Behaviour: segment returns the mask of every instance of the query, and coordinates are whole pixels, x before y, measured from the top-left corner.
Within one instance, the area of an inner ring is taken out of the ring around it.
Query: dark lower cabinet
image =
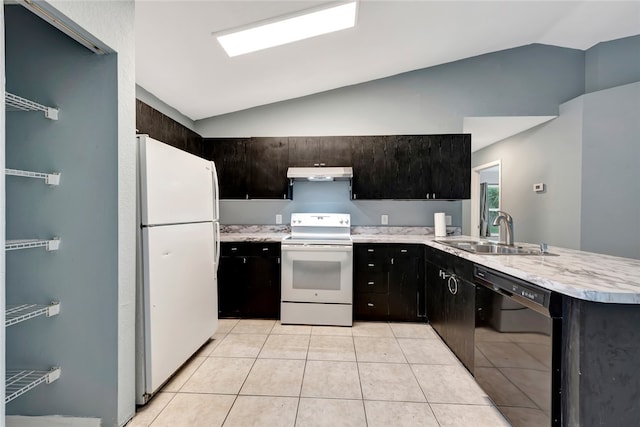
[[[268,318],[279,318],[280,302],[280,243],[252,243],[242,242],[238,243],[222,242],[220,264],[218,270],[218,295],[219,317]]]
[[[427,259],[426,266],[427,311],[429,322],[453,352],[472,373],[474,369],[475,321],[475,302],[476,288],[473,282],[473,264],[468,261],[428,247],[426,254]]]
[[[354,319],[359,320],[377,320],[420,321],[425,319],[424,261],[422,245],[396,244],[354,244]]]

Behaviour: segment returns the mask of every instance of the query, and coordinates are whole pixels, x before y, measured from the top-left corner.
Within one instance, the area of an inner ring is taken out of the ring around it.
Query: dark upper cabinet
[[[352,199],[380,199],[384,198],[386,185],[385,180],[385,174],[387,154],[387,149],[386,140],[382,137],[361,136],[353,138],[351,146],[352,150],[351,154],[353,171],[354,175],[352,181]]]
[[[203,140],[203,154],[205,158],[214,161],[218,175],[220,195],[220,199],[244,199],[248,198],[249,186],[249,138],[207,138]]]
[[[204,139],[204,157],[215,162],[218,174],[221,199],[280,199],[287,198],[288,192],[288,183],[286,177],[286,173],[288,165],[288,138],[210,138]]]
[[[327,136],[325,137],[289,137],[289,166],[303,167],[324,166],[328,167],[333,166],[351,166],[351,143],[352,137],[340,136]]]
[[[253,199],[286,199],[288,196],[288,182],[286,175],[289,162],[289,149],[288,138],[252,138],[250,142],[250,174],[248,196]]]
[[[433,135],[421,137],[424,146],[423,168],[426,172],[424,183],[424,190],[429,198],[444,199],[470,199],[471,161],[471,134],[452,134],[450,135]]]
[[[354,170],[353,187],[353,199],[464,199],[470,197],[471,164],[470,159],[470,135],[452,134],[450,135],[411,135],[354,137],[352,143],[352,162]]]
[[[220,183],[221,199],[282,199],[290,196],[286,173],[288,166],[310,167],[315,166],[352,166],[354,173],[352,181],[352,199],[470,199],[471,159],[471,136],[467,134],[445,135],[354,136],[235,138],[230,139],[208,138],[204,140],[203,156],[216,162]]]

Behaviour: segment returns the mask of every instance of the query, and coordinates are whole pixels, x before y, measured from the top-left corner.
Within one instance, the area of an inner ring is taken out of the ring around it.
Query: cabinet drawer
[[[221,256],[280,256],[280,243],[266,243],[244,242],[221,242]]]
[[[221,256],[245,256],[249,255],[250,249],[249,243],[243,242],[221,242]]]
[[[279,256],[281,252],[281,248],[280,243],[250,243],[250,255],[257,256]]]
[[[421,257],[424,250],[424,247],[421,245],[417,245],[408,244],[404,245],[393,245],[388,248],[389,254],[390,256],[395,258],[402,257],[410,257],[412,258]]]
[[[360,260],[369,259],[379,259],[381,260],[387,257],[387,249],[386,245],[382,244],[356,244],[354,248],[355,250],[355,255],[356,259]]]
[[[357,294],[354,303],[354,315],[356,319],[379,320],[387,320],[388,312],[388,299],[386,294],[364,293],[360,294]]]
[[[374,293],[378,294],[380,293],[384,294],[388,293],[388,283],[387,279],[385,275],[377,274],[358,274],[355,279],[354,284],[356,292],[361,293]]]

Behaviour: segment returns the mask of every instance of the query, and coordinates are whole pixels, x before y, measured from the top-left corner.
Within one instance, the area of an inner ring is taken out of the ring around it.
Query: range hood
[[[322,182],[340,180],[347,180],[353,178],[353,172],[352,167],[290,167],[287,171],[287,178],[292,179],[305,180],[315,182]]]

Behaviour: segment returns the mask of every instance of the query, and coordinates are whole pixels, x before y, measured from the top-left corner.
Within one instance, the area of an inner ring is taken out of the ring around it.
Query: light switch
[[[452,224],[452,217],[450,215],[446,215],[445,218],[445,225],[447,226],[451,226]]]
[[[282,224],[282,215],[280,214],[276,214],[275,223],[278,224]]]
[[[536,192],[544,192],[545,188],[545,187],[544,183],[535,183],[533,186],[533,191]]]
[[[381,216],[381,224],[384,225],[388,225],[388,215],[384,214],[382,215]]]

